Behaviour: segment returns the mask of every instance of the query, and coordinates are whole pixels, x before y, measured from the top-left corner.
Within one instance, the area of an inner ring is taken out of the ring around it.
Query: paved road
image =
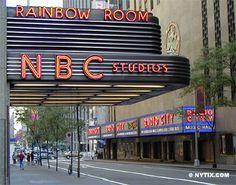
[[[132,163],[125,163],[117,161],[110,162],[96,161],[81,161],[81,176],[85,176],[104,181],[104,183],[110,182],[111,184],[130,185],[187,185],[198,184],[211,185],[215,184],[230,185],[236,185],[236,176],[235,172],[215,170],[198,169],[190,168],[183,168],[162,166],[158,166],[158,164],[152,164]],[[64,159],[63,158],[59,160],[59,166],[60,170],[67,170],[68,165],[70,164],[70,160]],[[73,173],[76,174],[77,163],[75,158],[74,163]],[[55,166],[55,162],[51,161],[52,168]],[[223,177],[214,177],[219,175]]]

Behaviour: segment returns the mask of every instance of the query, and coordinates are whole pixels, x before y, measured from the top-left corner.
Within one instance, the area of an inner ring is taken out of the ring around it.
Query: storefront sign
[[[115,124],[114,123],[112,124],[102,125],[101,128],[101,138],[115,138]]]
[[[181,133],[182,131],[182,123],[181,116],[180,118],[177,114],[176,116],[173,111],[169,111],[171,112],[163,112],[157,113],[147,117],[141,118],[140,124],[140,134],[141,136],[152,135],[159,135],[168,134]]]
[[[116,136],[117,138],[122,137],[131,137],[138,136],[138,120],[136,119],[134,120],[126,121],[122,122],[118,122],[114,125],[116,125]]]
[[[100,127],[92,127],[90,128],[89,128],[87,132],[89,133],[87,133],[88,135],[88,139],[100,139],[101,135],[100,136],[101,131],[100,133]]]
[[[131,74],[130,75],[134,73],[166,73],[168,70],[168,64],[157,64],[133,63],[127,64],[129,63],[112,63],[110,69],[113,73],[117,73],[119,72],[121,73],[128,72]],[[66,55],[56,55],[55,58],[55,79],[58,80],[62,79],[63,80],[67,80],[71,78],[73,74],[72,61],[73,60],[70,56]],[[35,78],[36,79],[41,79],[42,77],[42,70],[43,66],[42,65],[43,61],[42,56],[41,54],[37,54],[36,57],[36,61],[35,65],[27,54],[22,54],[21,57],[21,77],[22,79],[26,79],[26,72],[27,68],[29,69],[32,74]],[[88,78],[92,80],[99,80],[103,78],[104,77],[104,73],[102,72],[98,72],[94,73],[89,69],[91,64],[96,63],[102,63],[104,62],[104,58],[100,55],[92,55],[88,57],[87,57],[84,62],[82,66],[84,75]]]
[[[70,19],[88,20],[90,17],[90,9],[86,10],[82,10],[77,8],[67,8],[53,7],[47,8],[49,7],[24,7],[20,5],[17,5],[15,13],[16,17],[26,17],[43,18]],[[149,19],[148,12],[140,12],[142,11],[137,12],[132,10],[127,11],[119,10],[120,9],[115,10],[105,9],[104,12],[104,20],[107,21],[119,21],[138,22],[136,21],[143,22],[148,22]]]
[[[132,137],[156,135],[164,135],[184,133],[194,133],[197,124],[197,132],[215,132],[214,117],[214,108],[206,106],[204,112],[200,113],[196,113],[194,106],[184,106],[179,109],[160,112],[154,113],[147,115],[120,121],[104,125],[101,125],[101,138],[111,138]],[[91,132],[95,132],[93,129]]]
[[[197,131],[200,132],[213,132],[215,131],[214,116],[214,110],[212,107],[206,106],[204,111],[200,113],[197,113],[194,107],[195,106],[184,106],[183,108],[183,112],[185,116],[184,118],[183,124],[184,132],[187,133],[191,132],[195,132],[197,125]]]

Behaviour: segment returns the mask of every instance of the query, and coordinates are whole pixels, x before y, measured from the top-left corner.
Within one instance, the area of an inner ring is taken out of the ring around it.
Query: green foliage
[[[54,142],[55,141],[63,141],[65,138],[66,133],[68,132],[84,125],[84,122],[80,120],[77,121],[73,119],[71,119],[69,115],[71,114],[70,109],[69,109],[65,107],[31,107],[27,108],[18,108],[16,111],[17,118],[17,122],[21,122],[21,123],[26,125],[27,127],[27,138],[38,143],[42,143],[46,141]],[[34,120],[32,120],[32,111],[34,111],[38,113],[38,118]]]
[[[216,106],[235,106],[236,102],[234,94],[235,94],[236,70],[236,41],[227,44],[221,48],[217,48],[203,49],[200,56],[194,64],[191,70],[191,74],[190,85],[185,89],[181,95],[183,96],[190,93],[195,91],[199,86],[203,86],[205,89],[206,96],[208,104]],[[226,95],[225,91],[230,91],[231,88],[232,94],[232,98]],[[219,99],[219,93],[223,90],[223,96]]]

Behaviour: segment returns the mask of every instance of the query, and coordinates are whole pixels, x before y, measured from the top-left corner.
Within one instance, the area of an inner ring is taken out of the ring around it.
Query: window
[[[220,153],[222,154],[226,154],[226,150],[225,141],[225,135],[222,135],[220,138],[220,142],[221,146]]]
[[[121,9],[126,10],[130,9],[130,0],[120,0],[119,3],[120,10]]]
[[[126,0],[126,9],[125,10],[131,9],[130,8],[130,0]]]
[[[144,2],[144,7],[145,11],[148,11],[147,4],[148,1],[146,0]]]
[[[236,149],[236,139],[234,139],[235,135],[234,138],[232,134],[224,134],[226,135],[221,135],[220,138],[220,145],[221,143],[220,152],[222,154],[230,155],[234,154],[234,152]]]
[[[233,149],[235,155],[236,153],[236,135],[233,135]]]
[[[110,0],[110,4],[109,5],[110,9],[119,9],[119,0]]]
[[[139,0],[139,10],[142,10],[142,0]]]
[[[152,11],[154,7],[153,0],[150,0],[150,5],[151,11]]]

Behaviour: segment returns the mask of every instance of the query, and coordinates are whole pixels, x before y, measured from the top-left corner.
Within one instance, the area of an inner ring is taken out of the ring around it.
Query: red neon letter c
[[[93,56],[89,56],[85,61],[83,65],[83,71],[86,76],[90,79],[95,80],[99,80],[104,77],[103,73],[94,73],[90,72],[89,68],[89,64],[93,61],[97,61],[101,63],[104,61],[103,57],[96,55],[91,55]]]

